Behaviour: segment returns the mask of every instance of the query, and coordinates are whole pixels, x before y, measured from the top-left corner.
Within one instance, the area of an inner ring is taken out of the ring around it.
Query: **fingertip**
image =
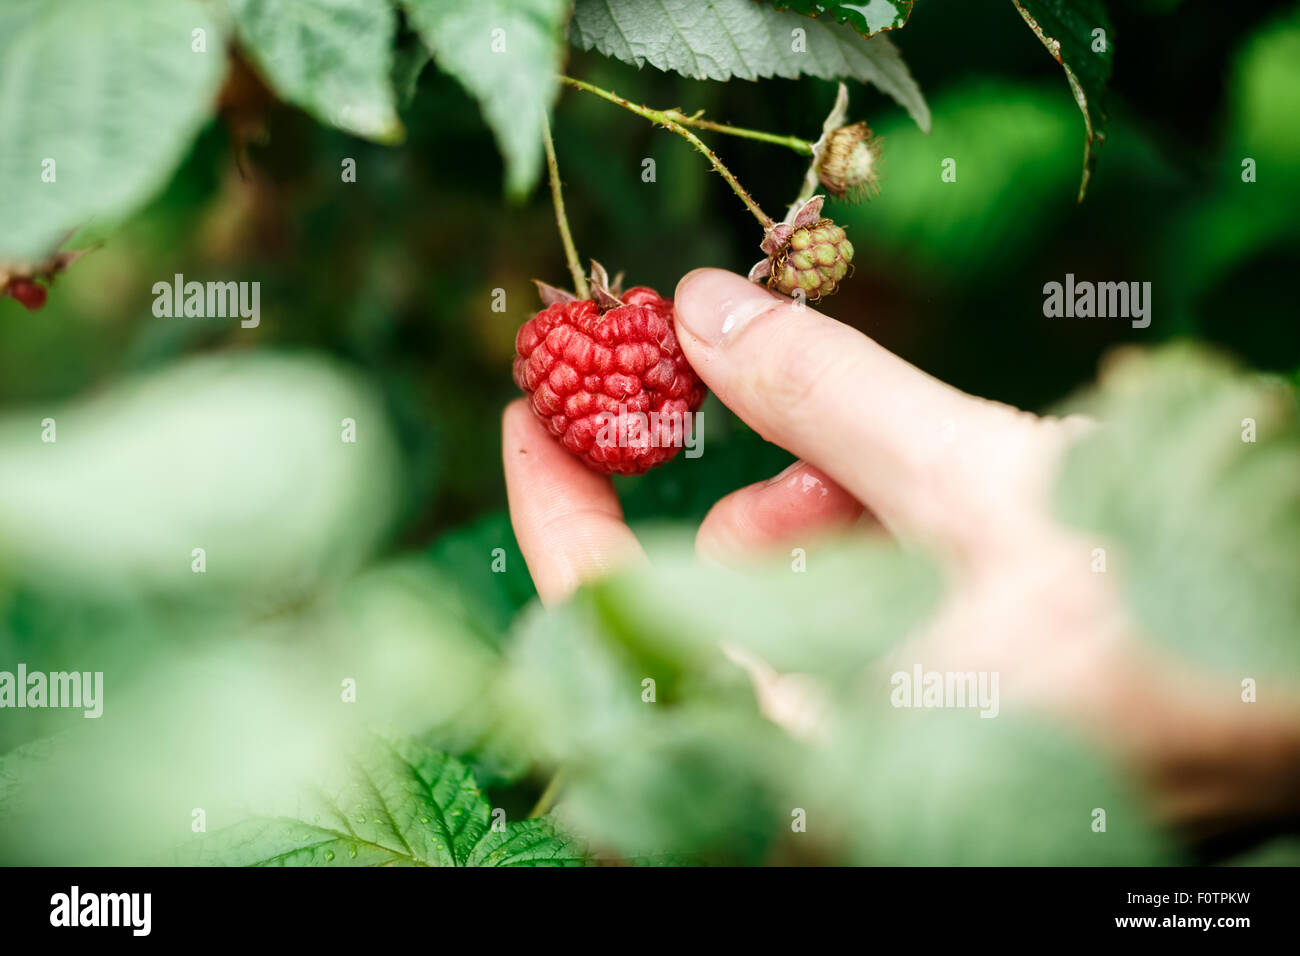
[[[679,327],[706,345],[715,346],[742,328],[757,315],[785,304],[789,301],[768,291],[765,287],[736,274],[716,268],[699,268],[688,273],[678,282],[674,299],[676,319]]]
[[[513,479],[520,482],[531,482],[536,475],[529,473],[546,467],[545,443],[553,441],[549,434],[533,412],[526,399],[520,398],[509,403],[504,409],[502,415],[502,453],[508,489]]]
[[[930,439],[948,424],[966,420],[970,435],[997,430],[984,403],[944,384],[875,343],[863,333],[799,301],[779,296],[747,278],[716,269],[696,269],[681,279],[675,303],[679,343],[697,373],[718,399],[764,438],[816,464],[893,529],[924,526],[929,534],[940,500],[960,499],[961,480],[953,463],[954,443]],[[975,450],[972,466],[981,465],[981,453]]]
[[[711,267],[698,267],[687,272],[678,282],[674,293],[674,302],[681,300],[688,288],[699,281],[704,277],[715,273],[730,274],[723,270]]]
[[[518,398],[507,404],[502,413],[502,428],[503,438],[507,439],[519,436],[522,430],[528,427],[535,419],[526,399]]]
[[[562,600],[584,581],[640,557],[641,552],[635,537],[622,519],[621,507],[609,479],[592,471],[556,441],[532,411],[526,400],[520,399],[510,403],[503,411],[503,453],[508,505],[515,535],[541,600],[548,605]]]

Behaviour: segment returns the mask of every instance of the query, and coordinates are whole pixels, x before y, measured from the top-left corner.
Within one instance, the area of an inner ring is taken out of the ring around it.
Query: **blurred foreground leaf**
[[[1064,730],[1005,715],[990,721],[969,710],[939,712],[890,708],[881,668],[939,600],[938,576],[927,563],[894,548],[861,542],[808,545],[806,570],[796,574],[784,560],[740,570],[702,566],[650,540],[651,564],[589,587],[564,606],[523,618],[502,689],[520,734],[541,760],[564,766],[566,784],[557,813],[600,850],[630,860],[667,854],[708,863],[795,861],[903,865],[1168,863],[1174,854],[1122,774]],[[825,720],[811,735],[795,738],[763,716],[746,673],[728,659],[723,645],[749,649],[786,677],[804,677],[816,690]],[[1106,811],[1106,831],[1092,830],[1096,808]],[[802,817],[808,828],[791,828]]]
[[[396,18],[390,5],[369,0],[225,0],[235,22],[239,37],[275,91],[287,101],[302,107],[321,121],[365,138],[388,142],[399,140],[404,133],[396,112],[391,76]]]
[[[45,737],[30,742],[0,755],[0,818],[4,817],[11,809],[16,798],[33,775],[33,768],[49,760],[58,752],[59,742],[58,737]]]
[[[618,739],[648,713],[642,709],[640,679],[632,662],[602,639],[599,618],[584,595],[556,609],[543,609],[538,605],[519,618],[514,642],[507,654],[507,666],[497,690],[498,704],[507,715],[507,726],[529,752],[554,765],[597,750],[605,739]]]
[[[789,828],[789,803],[785,796],[794,763],[795,743],[752,709],[692,703],[639,723],[620,739],[608,739],[607,747],[567,767],[565,791],[557,813],[591,842],[627,860],[674,858],[709,864],[756,864],[764,861]],[[657,705],[638,703],[647,712]]]
[[[825,749],[811,751],[791,799],[809,810],[809,833],[831,841],[835,858],[868,865],[1150,865],[1176,862],[1171,843],[1159,832],[1126,775],[1061,728],[1009,713],[987,720],[972,711],[899,709],[883,706],[883,699],[849,708]],[[1105,811],[1105,830],[1093,830],[1097,809]]]
[[[591,585],[562,607],[529,613],[520,619],[499,693],[507,724],[542,762],[565,767],[567,784],[558,811],[595,846],[625,859],[679,854],[716,863],[756,863],[777,851],[788,828],[788,787],[799,766],[794,741],[761,714],[748,678],[724,653],[722,643],[753,649],[781,670],[797,667],[832,678],[842,689],[919,621],[938,591],[929,564],[862,543],[807,545],[808,573],[793,573],[787,560],[757,564],[741,572],[695,563],[686,535],[666,539],[646,538],[650,564]]]
[[[352,573],[383,539],[402,493],[398,452],[377,393],[331,362],[263,353],[215,355],[172,365],[160,372],[130,380],[91,398],[10,413],[0,420],[0,565],[38,589],[53,582],[109,597],[139,591],[217,598],[236,591],[280,598],[308,592],[324,579]],[[342,420],[357,422],[357,442],[342,441]],[[196,549],[203,549],[204,573],[195,573]]]
[[[249,807],[265,808],[297,793],[303,780],[327,779],[341,740],[351,740],[362,728],[379,727],[437,750],[462,754],[480,783],[515,780],[528,766],[514,741],[501,738],[491,693],[499,658],[441,573],[423,557],[413,555],[374,568],[307,606],[266,616],[192,606],[140,609],[120,621],[89,611],[72,622],[80,638],[76,650],[56,654],[50,632],[62,622],[26,614],[35,633],[20,646],[0,643],[0,660],[25,661],[32,670],[69,668],[103,671],[102,718],[87,720],[78,709],[15,710],[0,727],[10,747],[39,733],[56,735],[0,759],[0,862],[124,864],[150,859],[189,835],[192,810],[203,807],[210,831],[245,818]],[[14,722],[17,715],[42,716],[40,724]],[[43,613],[57,617],[64,609],[50,601]]]
[[[44,258],[65,234],[91,221],[120,219],[150,197],[172,173],[209,114],[226,64],[225,40],[202,6],[190,0],[8,0],[0,6],[0,209],[5,210],[0,235],[0,259],[34,260]],[[206,50],[193,50],[197,35],[204,35]]]
[[[693,666],[684,667],[671,651],[662,656],[632,652],[615,639],[588,591],[561,607],[524,615],[498,695],[509,729],[544,765],[563,767],[565,786],[556,812],[604,856],[633,860],[678,855],[709,863],[758,863],[780,834],[780,784],[791,765],[791,741],[757,712],[752,691],[740,670],[725,660],[716,644],[698,649]]]
[[[943,580],[930,560],[885,543],[862,540],[816,539],[803,543],[802,571],[795,572],[791,555],[767,556],[737,568],[701,567],[689,549],[658,546],[652,537],[645,543],[654,560],[650,568],[614,576],[595,585],[592,593],[613,642],[637,661],[685,671],[716,654],[719,639],[749,649],[780,671],[809,672],[846,685],[861,677],[862,670],[915,630],[937,606]]]
[[[1280,381],[1242,374],[1223,358],[1185,345],[1152,352],[1126,351],[1111,358],[1096,390],[1072,403],[1072,408],[1095,416],[1106,423],[1070,450],[1057,491],[1057,510],[1070,525],[1099,533],[1098,546],[1113,543],[1119,549],[1114,563],[1124,582],[1127,601],[1148,633],[1164,645],[1240,677],[1300,679],[1300,427],[1294,390]]]

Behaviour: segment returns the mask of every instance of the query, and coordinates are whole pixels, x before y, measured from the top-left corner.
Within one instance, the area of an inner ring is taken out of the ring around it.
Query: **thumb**
[[[718,398],[766,439],[815,464],[871,508],[891,529],[939,530],[952,503],[950,495],[967,468],[979,469],[988,449],[977,442],[963,450],[953,436],[988,439],[1016,418],[1009,409],[978,400],[929,376],[850,327],[734,274],[714,268],[690,271],[677,285],[675,296],[676,330],[681,346],[696,371]]]

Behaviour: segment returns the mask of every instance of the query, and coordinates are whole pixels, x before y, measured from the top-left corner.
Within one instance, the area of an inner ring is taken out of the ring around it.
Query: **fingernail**
[[[717,345],[740,331],[754,318],[783,302],[760,286],[738,275],[715,269],[701,269],[689,273],[679,282],[674,299],[677,319],[686,330],[709,345]]]
[[[768,486],[776,485],[804,466],[805,460],[798,459],[766,482]]]

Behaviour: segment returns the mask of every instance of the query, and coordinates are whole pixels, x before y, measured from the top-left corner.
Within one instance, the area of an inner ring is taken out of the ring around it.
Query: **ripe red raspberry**
[[[29,279],[19,278],[11,281],[5,290],[30,311],[38,310],[45,305],[47,298],[47,291],[45,287]]]
[[[646,287],[636,287],[623,294],[609,288],[603,269],[593,263],[593,298],[583,300],[539,283],[546,307],[522,325],[517,335],[514,380],[529,396],[531,409],[559,441],[592,469],[603,474],[640,474],[675,457],[707,391],[681,351],[673,329],[673,303]]]

